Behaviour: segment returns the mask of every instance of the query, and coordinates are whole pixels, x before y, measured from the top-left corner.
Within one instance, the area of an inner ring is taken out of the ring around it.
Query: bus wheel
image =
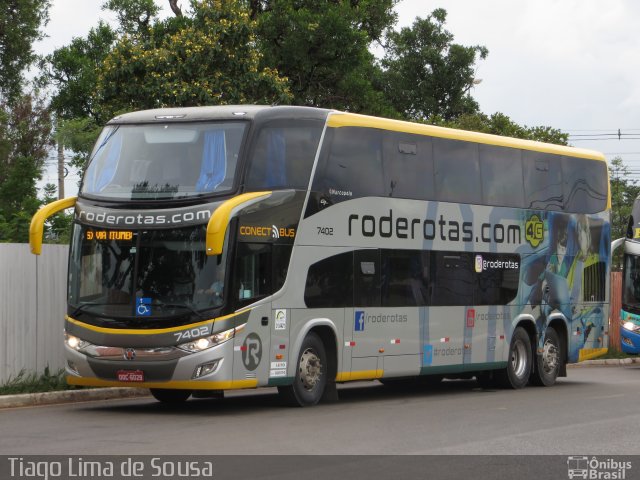
[[[525,387],[528,383],[532,367],[532,354],[530,338],[525,330],[521,327],[517,327],[514,331],[509,348],[509,354],[507,368],[503,370],[496,372],[496,379],[499,385],[505,388],[519,389]]]
[[[563,362],[562,357],[559,337],[554,328],[548,327],[545,332],[545,336],[543,348],[543,352],[536,356],[536,367],[531,379],[534,385],[543,386],[550,386],[554,384],[558,375]]]
[[[159,401],[163,403],[174,404],[182,403],[186,401],[191,395],[191,390],[167,389],[163,389],[151,388],[150,391],[154,398]]]
[[[319,402],[324,392],[327,381],[327,361],[325,348],[321,340],[315,333],[311,332],[305,338],[302,344],[296,363],[297,367],[293,385],[278,387],[280,393],[286,403],[291,406],[298,406],[302,407],[315,405]]]

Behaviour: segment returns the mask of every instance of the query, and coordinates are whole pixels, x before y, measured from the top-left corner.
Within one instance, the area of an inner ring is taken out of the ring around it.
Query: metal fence
[[[28,244],[0,244],[0,384],[17,375],[23,370],[28,373],[41,372],[48,366],[52,372],[64,367],[64,354],[62,337],[63,323],[66,306],[66,284],[68,245],[43,245],[42,256],[31,255]]]

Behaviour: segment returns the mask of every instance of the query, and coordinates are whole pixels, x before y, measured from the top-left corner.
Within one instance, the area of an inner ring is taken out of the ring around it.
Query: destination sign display
[[[85,236],[86,234],[86,240],[93,241],[105,241],[109,240],[130,241],[133,239],[133,231],[125,230],[87,230]]]

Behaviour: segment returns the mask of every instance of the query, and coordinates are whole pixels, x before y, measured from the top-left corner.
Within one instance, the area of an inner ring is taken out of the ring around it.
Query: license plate
[[[125,382],[144,382],[144,372],[141,370],[119,370],[117,373],[118,381]]]

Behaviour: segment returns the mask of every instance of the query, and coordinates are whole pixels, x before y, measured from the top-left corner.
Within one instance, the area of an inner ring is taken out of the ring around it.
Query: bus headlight
[[[65,344],[70,348],[79,352],[81,352],[88,346],[92,344],[79,338],[75,336],[65,333]]]
[[[640,325],[638,325],[630,321],[629,321],[622,323],[622,327],[627,330],[629,331],[636,332],[640,332]]]
[[[235,333],[240,330],[237,328],[233,328],[207,337],[202,337],[192,341],[178,345],[177,347],[185,351],[192,353],[200,352],[206,350],[223,343],[235,337]]]

